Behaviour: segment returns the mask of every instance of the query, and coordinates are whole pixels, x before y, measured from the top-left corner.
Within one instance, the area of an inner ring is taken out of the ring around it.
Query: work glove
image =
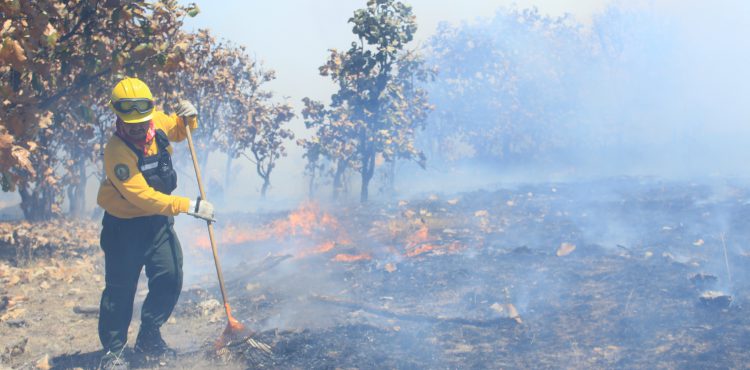
[[[198,197],[195,201],[190,200],[190,205],[189,210],[187,214],[210,222],[214,222],[214,206],[209,202]]]
[[[183,123],[190,127],[191,131],[197,129],[197,110],[192,103],[186,100],[182,100],[177,105],[175,113],[185,121]]]
[[[177,105],[175,112],[178,116],[187,117],[197,116],[198,113],[197,110],[193,104],[186,100],[181,100]]]

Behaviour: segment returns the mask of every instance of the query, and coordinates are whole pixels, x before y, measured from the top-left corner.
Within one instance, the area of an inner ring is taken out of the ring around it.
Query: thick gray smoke
[[[551,18],[530,10],[500,9],[491,20],[440,28],[430,43],[431,59],[441,72],[436,83],[429,87],[436,109],[429,127],[421,139],[436,174],[465,163],[490,165],[485,170],[504,173],[508,179],[553,180],[630,174],[685,178],[699,178],[712,175],[741,175],[746,171],[745,158],[749,157],[750,115],[747,104],[750,99],[750,49],[743,47],[743,39],[750,30],[750,3],[739,1],[727,1],[720,4],[697,2],[640,6],[629,4],[613,5],[593,17],[591,24],[582,24],[572,18]]]
[[[743,35],[750,31],[750,9],[746,2],[732,1],[720,5],[695,2],[668,11],[656,9],[626,11],[611,9],[595,19],[593,30],[601,35],[613,35],[604,45],[609,46],[611,54],[604,59],[614,68],[595,71],[595,78],[582,86],[578,118],[594,129],[598,127],[608,128],[618,144],[605,149],[603,159],[611,158],[625,169],[663,176],[683,175],[700,177],[711,174],[739,174],[744,172],[744,160],[750,153],[747,148],[750,118],[747,106],[749,95],[750,76],[745,67],[750,59],[750,50],[740,47]]]

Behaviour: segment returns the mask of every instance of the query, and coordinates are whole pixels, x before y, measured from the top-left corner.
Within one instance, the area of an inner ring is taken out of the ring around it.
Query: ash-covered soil
[[[216,227],[229,295],[236,317],[257,333],[253,339],[271,345],[273,354],[263,353],[247,341],[237,340],[219,352],[207,351],[226,325],[209,255],[199,230],[180,231],[189,271],[200,272],[185,289],[172,320],[163,328],[165,339],[182,353],[181,357],[164,365],[153,364],[140,367],[204,369],[209,368],[631,368],[744,368],[749,361],[750,319],[747,312],[748,288],[750,186],[729,180],[699,183],[667,182],[650,179],[622,178],[596,182],[534,185],[458,194],[435,194],[365,206],[327,207],[309,204],[285,213],[225,215]],[[86,242],[66,244],[46,235],[21,234],[47,242],[23,247],[18,237],[3,239],[0,264],[0,368],[94,368],[99,355],[95,311],[103,283],[102,262],[96,239],[98,224],[23,226],[40,230],[80,228]],[[6,224],[0,230],[12,234],[19,224]],[[137,309],[129,337],[133,342],[137,327]]]

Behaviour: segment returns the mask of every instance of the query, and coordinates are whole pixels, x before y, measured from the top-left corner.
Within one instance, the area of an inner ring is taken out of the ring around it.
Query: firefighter
[[[183,141],[187,137],[186,124],[192,129],[197,129],[197,111],[190,102],[183,101],[178,104],[175,114],[169,115],[154,109],[154,99],[147,85],[137,78],[124,78],[113,88],[109,105],[117,116],[116,130],[104,149],[104,164],[106,178],[100,185],[97,202],[105,211],[103,218],[100,244],[105,256],[105,287],[101,298],[98,330],[104,353],[100,363],[102,369],[128,369],[128,363],[123,354],[126,347],[128,328],[131,320],[138,279],[144,266],[148,282],[148,293],[141,310],[141,324],[133,351],[149,358],[163,358],[175,355],[161,337],[160,328],[168,319],[178,299],[182,285],[182,253],[180,244],[173,228],[174,216],[184,213],[206,220],[213,220],[213,204],[199,198],[195,200],[170,194],[176,189],[177,179],[172,163],[170,142]]]

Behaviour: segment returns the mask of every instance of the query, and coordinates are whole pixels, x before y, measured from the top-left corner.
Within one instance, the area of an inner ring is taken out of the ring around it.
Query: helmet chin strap
[[[156,134],[155,126],[153,120],[149,120],[149,126],[143,139],[139,140],[132,139],[127,132],[127,124],[118,118],[116,122],[116,132],[115,134],[123,140],[127,141],[139,148],[141,148],[146,155],[148,150],[149,145],[153,140]]]

